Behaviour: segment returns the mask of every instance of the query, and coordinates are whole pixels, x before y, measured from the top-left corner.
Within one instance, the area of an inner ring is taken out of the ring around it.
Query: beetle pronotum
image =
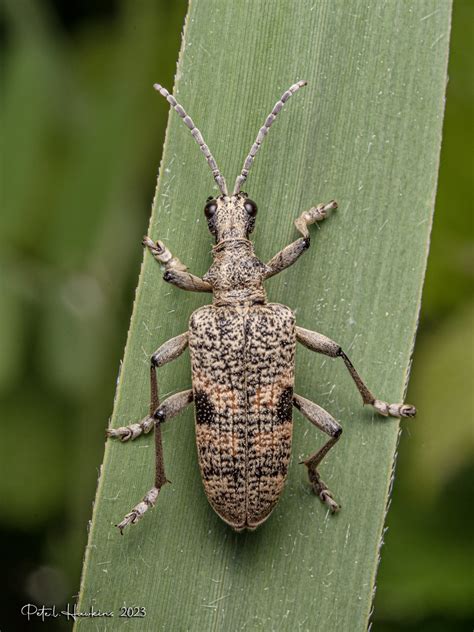
[[[151,395],[149,414],[140,422],[107,431],[108,436],[127,441],[155,429],[156,476],[154,486],[117,526],[122,532],[127,525],[136,523],[156,501],[161,488],[167,481],[164,469],[160,426],[194,402],[198,456],[205,490],[211,505],[221,518],[236,530],[254,529],[269,517],[282,491],[287,474],[291,448],[293,406],[297,408],[308,420],[330,437],[327,443],[304,461],[314,493],[334,512],[340,508],[320,476],[318,467],[324,457],[341,436],[342,428],[330,414],[313,402],[293,392],[294,378],[294,354],[297,341],[312,350],[330,357],[342,359],[362,397],[363,401],[384,416],[411,417],[416,413],[415,407],[404,404],[389,404],[376,398],[366,386],[340,345],[321,334],[296,326],[293,312],[286,306],[267,302],[263,282],[293,264],[310,245],[309,225],[324,220],[337,205],[334,201],[318,205],[303,213],[294,222],[302,236],[264,263],[257,258],[249,236],[255,224],[257,206],[241,189],[264,138],[285,102],[307,82],[299,81],[290,87],[277,102],[258,133],[230,195],[225,180],[201,134],[183,108],[167,90],[156,83],[154,87],[174,108],[191,132],[205,156],[221,194],[208,198],[204,210],[210,232],[214,235],[213,263],[202,279],[190,273],[162,242],[144,236],[143,243],[157,261],[164,266],[164,280],[184,290],[213,293],[213,303],[194,312],[190,318],[188,331],[162,344],[152,356],[150,367]],[[190,351],[192,371],[192,389],[176,393],[159,403],[156,369],[178,357],[188,346]]]

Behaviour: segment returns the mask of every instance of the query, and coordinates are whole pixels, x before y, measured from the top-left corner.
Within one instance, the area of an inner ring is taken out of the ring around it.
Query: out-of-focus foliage
[[[428,268],[423,297],[422,318],[427,325],[449,317],[472,298],[472,283],[474,271],[473,224],[472,217],[473,155],[471,150],[474,124],[474,104],[473,57],[469,53],[467,43],[472,41],[474,34],[474,4],[469,0],[457,0],[453,5],[453,15],[447,93],[447,99],[436,208]]]
[[[155,80],[171,87],[186,3],[153,0],[86,3],[81,6],[32,0],[8,0],[4,1],[5,33],[2,60],[2,165],[0,359],[0,385],[2,420],[0,498],[3,574],[1,622],[8,629],[36,629],[19,618],[18,608],[29,601],[58,604],[70,600],[77,588],[96,475],[102,457],[104,421],[109,415],[141,257],[140,238],[146,228],[165,126],[164,109],[157,106],[150,87]],[[395,489],[379,576],[374,631],[468,630],[473,617],[472,574],[468,561],[472,560],[472,414],[472,298],[468,295],[472,272],[471,208],[473,92],[472,65],[465,43],[472,41],[473,5],[469,0],[458,0],[454,5],[449,87],[437,206],[419,336],[408,399],[418,405],[420,416],[403,432]]]
[[[186,7],[185,2],[112,2],[83,5],[30,0],[8,0],[4,5],[6,32],[3,57],[2,132],[1,294],[0,329],[0,383],[2,422],[0,497],[3,580],[2,597],[8,604],[0,613],[1,629],[20,629],[19,605],[30,601],[63,603],[77,591],[87,527],[104,440],[104,424],[109,416],[142,252],[139,240],[146,229],[166,123],[165,113],[151,87],[157,79],[171,88]]]
[[[472,206],[472,134],[474,122],[474,89],[472,56],[467,54],[465,43],[473,40],[474,5],[468,0],[454,2],[447,100],[437,199],[431,247],[423,298],[421,320],[408,397],[418,408],[417,420],[402,432],[393,499],[387,522],[388,527],[378,581],[374,630],[386,632],[405,630],[433,632],[471,629],[474,620],[473,531],[474,453],[474,395],[472,386],[474,371],[474,304],[471,290],[474,265]]]

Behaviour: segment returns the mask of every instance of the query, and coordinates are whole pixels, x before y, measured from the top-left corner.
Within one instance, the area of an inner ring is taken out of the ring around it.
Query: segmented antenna
[[[271,112],[268,116],[264,124],[260,129],[256,139],[248,155],[245,160],[241,173],[236,180],[233,195],[239,194],[242,185],[247,178],[250,169],[256,154],[275,119],[277,115],[281,110],[288,99],[302,87],[306,85],[308,81],[299,81],[293,85],[284,93],[276,104]]]
[[[203,138],[201,133],[192,120],[186,113],[184,109],[168,91],[159,84],[154,84],[154,89],[158,91],[170,104],[173,108],[183,120],[186,126],[190,129],[191,133],[198,144],[201,150],[204,154],[211,169],[215,180],[218,185],[220,190],[223,195],[228,195],[227,186],[225,180],[217,166],[216,162]]]

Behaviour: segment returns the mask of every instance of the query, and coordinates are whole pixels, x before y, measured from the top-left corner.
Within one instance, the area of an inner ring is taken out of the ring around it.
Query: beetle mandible
[[[291,450],[292,426],[292,407],[296,408],[313,424],[329,436],[327,443],[304,461],[314,493],[335,513],[340,508],[318,473],[319,464],[341,435],[342,427],[330,414],[313,402],[293,392],[295,347],[297,341],[313,351],[334,358],[342,358],[364,402],[384,416],[411,417],[416,414],[415,407],[404,404],[389,404],[376,398],[367,387],[338,343],[319,333],[296,326],[294,314],[288,306],[267,302],[263,282],[293,264],[310,246],[309,225],[324,220],[337,205],[335,201],[315,206],[296,219],[295,226],[302,236],[279,252],[266,264],[257,258],[249,236],[255,225],[257,206],[241,188],[265,136],[286,101],[307,82],[300,80],[283,93],[262,126],[237,178],[231,195],[212,155],[201,134],[183,108],[167,90],[158,84],[153,86],[179,114],[204,153],[221,195],[209,197],[204,209],[208,227],[215,240],[212,266],[202,278],[191,274],[163,243],[144,236],[143,244],[164,268],[164,280],[184,290],[213,293],[213,303],[196,310],[190,318],[188,331],[166,342],[152,355],[150,367],[151,397],[149,413],[141,422],[107,431],[108,436],[127,441],[155,429],[156,476],[154,486],[117,526],[122,534],[126,526],[136,523],[156,501],[161,487],[167,482],[163,461],[161,425],[195,402],[196,438],[201,475],[209,502],[218,515],[235,530],[254,529],[269,517],[282,491],[287,474]],[[178,357],[188,346],[190,351],[192,371],[192,389],[176,393],[159,403],[156,369]]]

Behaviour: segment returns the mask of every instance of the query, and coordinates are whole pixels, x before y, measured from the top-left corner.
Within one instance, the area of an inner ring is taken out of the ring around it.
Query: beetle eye
[[[211,198],[211,200],[207,202],[206,207],[205,205],[204,211],[206,218],[210,219],[215,213],[217,209],[217,204],[215,200]]]
[[[248,199],[247,199],[244,204],[245,209],[249,216],[251,217],[255,217],[257,213],[257,205],[252,200]]]

